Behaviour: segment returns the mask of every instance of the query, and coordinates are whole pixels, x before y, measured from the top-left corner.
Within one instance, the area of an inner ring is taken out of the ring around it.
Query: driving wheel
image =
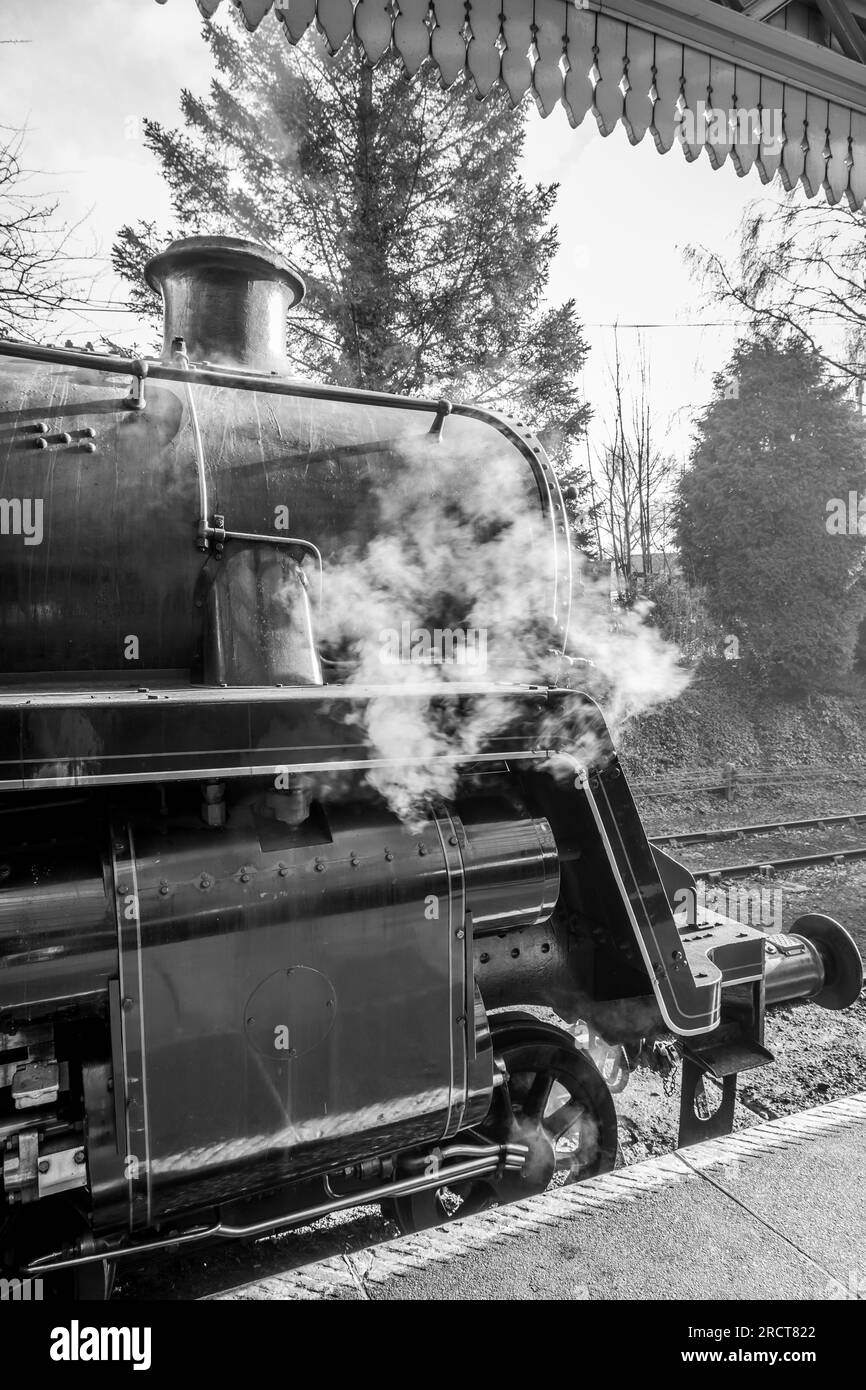
[[[461,1219],[501,1203],[520,1200],[544,1190],[549,1186],[575,1182],[610,1170],[614,1165],[617,1147],[615,1107],[609,1090],[589,1056],[577,1048],[570,1033],[522,1015],[508,1015],[490,1018],[494,1051],[504,1063],[508,1080],[496,1090],[490,1114],[477,1136],[486,1142],[524,1142],[530,1151],[521,1173],[487,1177],[393,1199],[387,1210],[405,1234]]]

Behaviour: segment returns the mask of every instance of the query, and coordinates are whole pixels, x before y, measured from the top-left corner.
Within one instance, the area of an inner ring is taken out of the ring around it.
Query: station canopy
[[[809,198],[824,192],[831,203],[846,199],[857,210],[866,204],[866,0],[660,0],[616,0],[611,4],[588,0],[333,0],[234,0],[252,31],[273,8],[290,42],[297,42],[314,22],[335,53],[353,33],[373,65],[394,50],[411,76],[427,61],[434,63],[448,87],[465,74],[483,97],[500,81],[516,104],[530,90],[544,116],[560,102],[575,127],[591,112],[603,136],[621,122],[632,144],[649,135],[662,154],[678,143],[690,161],[704,150],[715,168],[730,159],[741,176],[754,167],[766,183],[777,173],[789,189],[800,180]],[[223,0],[196,0],[204,16],[212,17]]]

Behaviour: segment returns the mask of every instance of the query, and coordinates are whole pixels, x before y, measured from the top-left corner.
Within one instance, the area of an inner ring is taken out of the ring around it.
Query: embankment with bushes
[[[723,768],[728,762],[743,770],[795,771],[804,767],[866,774],[866,682],[850,692],[791,697],[755,687],[722,662],[715,662],[697,670],[689,686],[677,699],[656,707],[631,721],[620,736],[620,750],[628,776],[636,779],[663,778],[679,772],[690,773]]]

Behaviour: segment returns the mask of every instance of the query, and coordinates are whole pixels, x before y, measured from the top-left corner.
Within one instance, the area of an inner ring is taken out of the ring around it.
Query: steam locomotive
[[[731,1128],[737,1072],[773,1060],[762,1043],[765,1005],[796,997],[844,1008],[862,987],[860,955],[841,926],[814,914],[774,938],[713,913],[682,926],[670,906],[691,876],[648,841],[599,707],[574,684],[571,546],[562,494],[540,442],[519,422],[470,406],[310,384],[288,375],[285,318],[305,288],[296,267],[267,249],[235,238],[198,237],[173,243],[146,267],[165,304],[165,350],[154,361],[0,341],[0,1222],[3,1274],[37,1279],[60,1297],[106,1297],[115,1264],[158,1250],[284,1229],[354,1205],[381,1202],[407,1232],[612,1168],[617,1152],[615,1103],[594,1058],[615,1053],[633,1064],[674,1043],[682,1062],[681,1143],[688,1144]],[[450,634],[468,656],[467,615],[485,631],[485,660],[385,661],[382,632]],[[716,1080],[723,1100],[711,1118],[696,1103],[705,1077]]]

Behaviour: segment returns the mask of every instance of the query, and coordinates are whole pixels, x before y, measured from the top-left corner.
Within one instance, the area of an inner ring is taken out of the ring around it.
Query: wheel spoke
[[[523,1116],[532,1119],[542,1119],[555,1079],[551,1071],[541,1071],[536,1074],[523,1103]]]
[[[575,1126],[579,1125],[585,1113],[583,1106],[573,1101],[568,1101],[543,1120],[543,1126],[546,1132],[555,1140],[562,1138]]]
[[[550,1028],[539,1026],[536,1037],[533,1021],[506,1020],[497,1030],[495,1017],[491,1020],[495,1051],[502,1057],[508,1081],[491,1111],[489,1127],[473,1137],[501,1142],[503,1133],[523,1134],[530,1160],[522,1173],[491,1174],[480,1179],[450,1184],[445,1173],[439,1180],[442,1184],[438,1192],[393,1198],[396,1221],[405,1234],[468,1216],[489,1206],[523,1199],[535,1191],[542,1191],[552,1179],[560,1186],[612,1169],[616,1154],[616,1116],[608,1087],[590,1060],[573,1046],[573,1039],[565,1034],[559,1044]]]

